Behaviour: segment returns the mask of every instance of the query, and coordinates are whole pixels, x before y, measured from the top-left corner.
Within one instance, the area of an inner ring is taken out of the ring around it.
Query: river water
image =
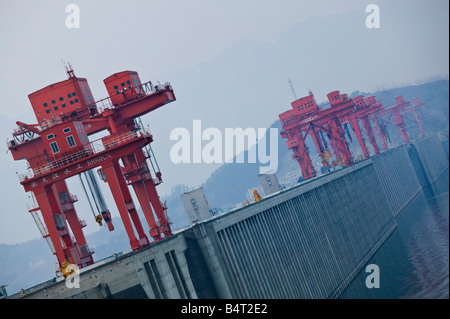
[[[379,269],[379,288],[367,288],[366,281],[368,277],[372,278],[375,273],[371,271],[366,273],[365,267],[342,294],[340,298],[389,299],[434,299],[449,298],[449,192],[427,199],[423,193],[417,196],[409,206],[396,217],[398,227],[376,253],[367,264],[376,264]]]

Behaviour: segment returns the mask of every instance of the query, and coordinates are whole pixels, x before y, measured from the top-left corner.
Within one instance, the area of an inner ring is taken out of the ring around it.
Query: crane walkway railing
[[[83,145],[81,151],[69,155],[56,160],[34,169],[29,169],[27,173],[22,174],[18,174],[19,179],[21,182],[27,179],[46,174],[54,170],[73,163],[85,158],[90,157],[106,150],[111,149],[130,142],[135,139],[142,137],[150,137],[151,133],[140,128],[112,135],[109,135],[89,143]]]

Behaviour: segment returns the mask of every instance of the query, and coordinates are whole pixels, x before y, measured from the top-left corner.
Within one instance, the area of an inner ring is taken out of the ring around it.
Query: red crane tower
[[[344,114],[340,116],[341,121],[341,125],[345,125],[349,122],[355,134],[366,159],[370,157],[364,138],[363,138],[361,129],[357,120],[361,120],[364,128],[369,138],[369,140],[374,150],[375,154],[379,154],[379,150],[378,145],[372,130],[369,119],[369,115],[375,113],[381,109],[381,105],[375,102],[375,96],[371,96],[365,99],[363,96],[358,96],[352,99],[352,101],[355,106],[355,110],[350,113]],[[351,140],[350,133],[348,135]]]
[[[83,267],[93,263],[93,250],[88,247],[82,229],[86,224],[78,218],[73,203],[77,201],[77,197],[69,192],[65,180],[73,176],[84,174],[90,190],[98,188],[92,170],[99,167],[98,172],[100,178],[108,184],[130,241],[131,248],[136,251],[150,244],[140,221],[128,185],[133,187],[150,229],[150,235],[154,241],[172,235],[166,206],[160,202],[156,187],[162,180],[160,171],[154,171],[156,178],[152,176],[148,163],[154,168],[154,157],[150,145],[153,140],[152,135],[142,127],[139,117],[177,99],[170,84],[153,85],[150,81],[142,84],[136,71],[126,71],[114,74],[104,80],[109,97],[95,102],[86,79],[76,77],[71,68],[67,68],[68,79],[48,86],[29,95],[30,100],[38,123],[30,125],[17,121],[19,128],[13,132],[14,139],[8,142],[8,147],[15,160],[25,159],[28,163],[29,173],[19,175],[20,182],[26,191],[31,193],[35,199],[35,204],[30,210],[37,222],[42,234],[47,240],[58,261],[60,269],[71,263]],[[93,199],[98,209],[97,222],[106,222],[110,231],[114,229],[110,213],[102,199],[101,193],[93,191],[97,196]],[[105,130],[110,134],[93,142],[89,140],[88,136]],[[44,225],[37,216],[39,210],[42,214]],[[73,232],[73,238],[67,225]],[[121,159],[123,167],[118,163]]]
[[[426,104],[418,98],[413,98],[413,105],[408,101],[405,100],[403,96],[397,96],[395,99],[395,104],[389,108],[386,109],[383,107],[378,111],[370,115],[370,117],[373,121],[376,127],[376,129],[383,142],[383,149],[388,150],[385,142],[387,133],[387,125],[391,124],[397,127],[401,134],[404,143],[409,143],[409,135],[404,120],[407,113],[413,113],[415,123],[419,129],[420,132],[419,137],[424,137],[425,135],[422,127],[420,118],[417,112],[418,108],[422,107]],[[394,121],[390,120],[393,116]],[[382,105],[381,101],[378,102]]]
[[[425,135],[421,122],[421,120],[419,114],[417,113],[417,109],[421,107],[425,106],[425,103],[420,100],[422,99],[418,98],[414,98],[413,100],[413,104],[411,107],[400,112],[401,115],[411,112],[413,113],[413,115],[415,123],[419,129],[420,133],[418,137],[424,137]]]
[[[408,134],[402,117],[399,112],[406,108],[406,107],[410,105],[410,102],[404,100],[403,96],[397,96],[395,99],[396,103],[392,107],[388,109],[382,109],[374,114],[373,116],[380,119],[386,123],[390,123],[396,125],[399,130],[401,134],[404,143],[409,143]],[[389,115],[388,119],[383,118],[384,115]],[[390,121],[392,116],[394,116],[394,122]]]
[[[344,130],[341,125],[341,117],[355,110],[355,107],[350,99],[345,94],[340,95],[339,91],[333,91],[327,95],[330,102],[330,108],[324,109],[320,108],[317,104],[312,93],[291,103],[292,109],[279,115],[284,131],[280,132],[283,138],[288,138],[287,145],[289,149],[293,149],[294,153],[294,158],[298,161],[302,171],[304,179],[309,179],[317,175],[316,174],[309,155],[309,151],[305,143],[305,139],[308,134],[311,136],[324,165],[328,167],[327,152],[323,137],[323,133],[327,134],[332,148],[337,160],[347,166],[353,164],[353,159],[344,135]]]
[[[338,91],[334,91],[327,94],[330,108],[321,108],[317,104],[312,93],[291,103],[292,109],[279,115],[283,128],[281,136],[288,139],[287,146],[294,151],[293,157],[300,165],[304,179],[309,179],[316,176],[305,140],[309,133],[322,160],[323,166],[329,168],[329,159],[330,155],[324,135],[328,136],[329,142],[338,163],[342,166],[349,166],[354,162],[345,137],[346,132],[351,143],[352,139],[346,124],[350,124],[356,136],[365,158],[369,159],[370,155],[358,122],[361,121],[376,155],[380,152],[370,121],[372,119],[376,130],[381,139],[383,147],[387,151],[386,141],[387,137],[386,123],[390,123],[390,116],[394,116],[395,124],[399,129],[406,144],[409,140],[402,116],[411,111],[422,136],[424,135],[420,120],[416,110],[424,105],[417,97],[414,101],[414,107],[406,108],[410,103],[404,100],[402,96],[396,97],[396,104],[391,108],[385,110],[381,101],[376,101],[375,95],[368,97],[358,96],[350,99],[346,94],[342,94]],[[389,119],[382,118],[389,113]]]

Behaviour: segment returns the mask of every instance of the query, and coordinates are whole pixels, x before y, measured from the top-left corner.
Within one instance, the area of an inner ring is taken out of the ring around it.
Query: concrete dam
[[[265,197],[259,202],[199,221],[167,238],[159,241],[140,251],[120,254],[113,256],[81,270],[79,277],[79,288],[68,288],[63,280],[53,280],[25,290],[23,296],[16,294],[8,298],[53,299],[134,298],[165,299],[250,298],[267,299],[338,298],[398,226],[398,219],[405,214],[422,198],[448,192],[449,169],[448,130],[394,148],[345,168],[307,181],[293,187]]]

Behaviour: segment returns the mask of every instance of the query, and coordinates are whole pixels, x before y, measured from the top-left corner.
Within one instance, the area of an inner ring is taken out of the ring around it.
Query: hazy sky
[[[27,94],[66,77],[60,59],[71,62],[79,76],[88,78],[95,97],[99,99],[106,95],[102,81],[108,75],[123,69],[139,70],[141,78],[155,79],[161,74],[186,68],[200,62],[208,61],[245,38],[269,42],[274,40],[293,25],[311,16],[326,17],[333,14],[363,7],[365,1],[357,0],[337,1],[333,0],[310,1],[292,0],[273,1],[263,0],[191,0],[73,1],[12,1],[0,0],[0,33],[2,48],[0,54],[1,84],[16,83],[9,91],[13,96],[14,108],[0,108],[0,114],[14,117],[30,111]],[[68,29],[65,25],[67,14],[64,9],[71,3],[77,4],[80,9],[80,29]]]
[[[137,70],[143,81],[170,81],[166,74],[179,74],[200,64],[212,61],[247,38],[264,43],[272,43],[298,23],[312,17],[326,18],[351,11],[357,12],[363,29],[366,14],[363,10],[368,3],[380,4],[381,9],[381,28],[383,28],[383,5],[395,1],[331,0],[309,1],[293,0],[214,0],[76,1],[40,1],[0,0],[0,87],[4,88],[0,99],[0,131],[4,140],[9,136],[16,120],[32,123],[36,121],[28,100],[28,94],[66,78],[61,59],[71,62],[77,75],[88,79],[94,97],[97,101],[107,96],[102,80],[111,74],[124,70]],[[12,154],[5,154],[6,148],[1,157],[2,162],[0,186],[0,199],[4,204],[0,209],[0,244],[20,242],[40,236],[31,218],[26,212],[26,196],[15,175],[16,171],[23,171],[26,165],[12,161]],[[214,168],[210,166],[199,172],[167,167],[163,174],[170,177],[169,182],[161,185],[160,194],[168,194],[173,184],[192,182],[190,186],[198,185],[210,175]],[[435,53],[437,47],[423,48],[420,41],[421,37],[437,37],[448,34],[448,30],[442,30],[441,25],[448,26],[448,13],[445,20],[436,21],[438,29],[422,34],[416,29],[412,36],[418,36],[418,49]],[[77,4],[80,9],[80,29],[68,29],[65,24],[67,14],[65,10],[69,3]],[[153,123],[151,129],[155,135],[162,131],[165,137],[158,139],[167,141],[169,121],[158,120]],[[448,12],[448,4],[446,0],[414,1],[424,4],[429,3],[434,11]],[[434,73],[448,74],[448,61],[429,61]],[[154,118],[173,118],[178,115],[162,108]],[[253,109],[240,109],[239,117],[255,118]],[[448,57],[448,40],[443,40],[442,55]],[[307,44],[313,47],[329,39],[317,38],[314,43]],[[260,122],[260,128],[276,119],[271,113],[267,122]],[[394,62],[386,60],[381,69],[392,67]],[[344,33],[339,41],[350,44]],[[424,70],[414,75],[429,76]],[[89,214],[79,213],[82,218],[89,219]],[[167,147],[162,149],[164,159],[168,151]],[[213,111],[208,115],[212,120],[215,115]],[[393,47],[387,46],[384,51],[389,52]],[[339,61],[351,65],[351,58],[347,61]],[[394,46],[396,39],[389,39]],[[176,103],[182,104],[184,100],[180,99]],[[290,104],[282,102],[279,107]],[[318,30],[304,30],[313,33]],[[420,64],[421,69],[428,66]],[[414,15],[410,20],[414,24]]]

